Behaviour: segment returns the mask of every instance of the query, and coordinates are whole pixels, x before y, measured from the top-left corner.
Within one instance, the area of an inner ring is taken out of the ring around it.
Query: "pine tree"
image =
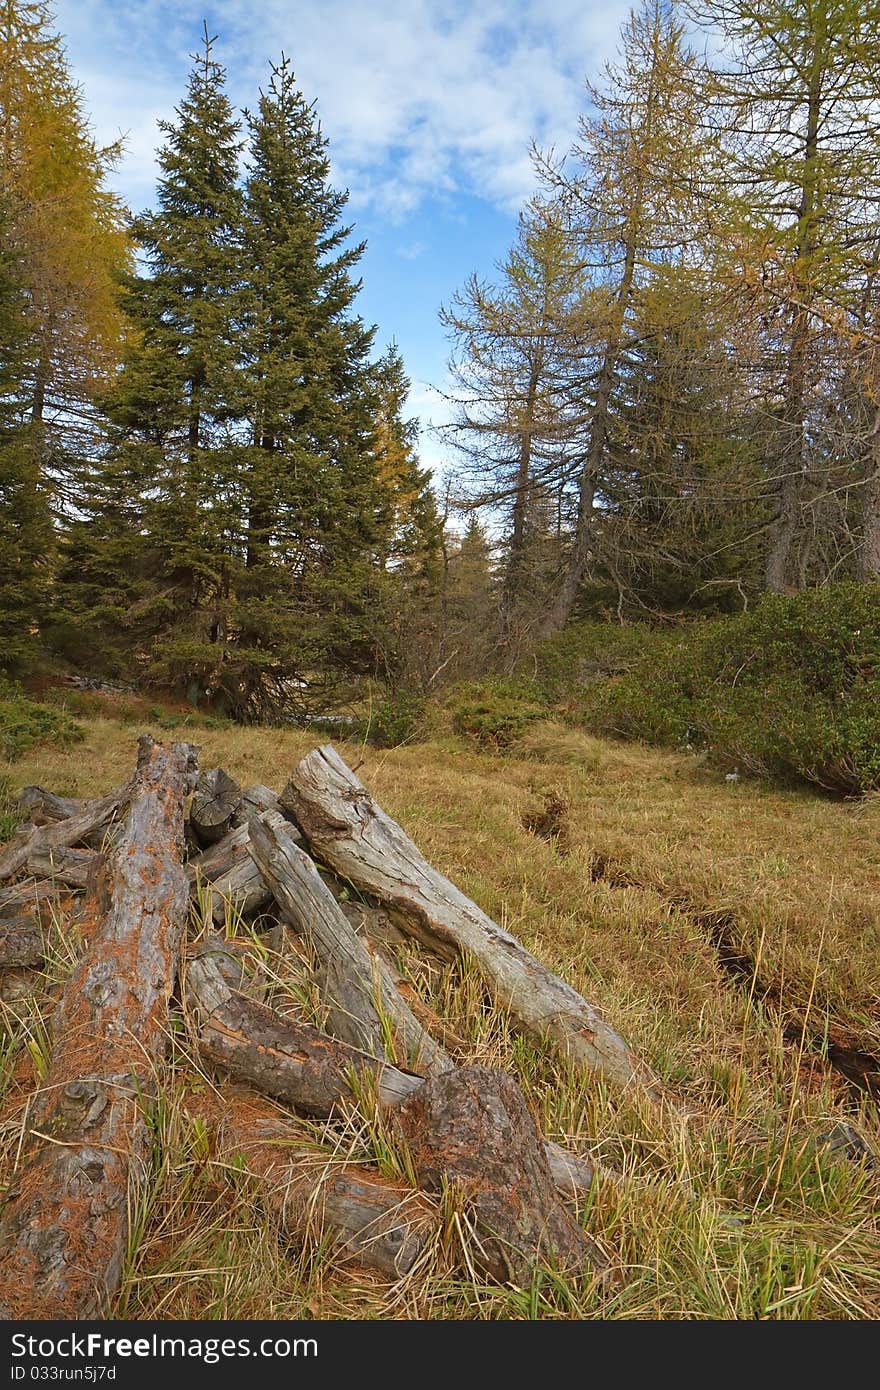
[[[62,581],[66,601],[83,640],[122,659],[119,639],[149,677],[205,691],[221,658],[237,538],[239,440],[235,428],[243,410],[238,383],[237,324],[240,310],[241,200],[238,182],[239,129],[225,91],[225,75],[206,27],[203,49],[195,56],[186,94],[173,121],[159,123],[167,139],[159,154],[158,210],[135,219],[133,231],[150,273],[127,278],[121,302],[132,326],[122,369],[104,403],[112,428],[109,446],[96,462],[82,508],[86,521],[71,526]]]
[[[246,305],[243,320],[245,410],[249,440],[244,487],[244,573],[239,576],[229,659],[235,671],[234,701],[240,714],[251,717],[289,706],[293,689],[329,697],[340,677],[369,670],[376,660],[379,572],[393,522],[379,483],[376,444],[377,391],[368,360],[373,334],[352,309],[360,285],[351,275],[365,248],[349,241],[351,229],[340,220],[349,196],[330,187],[328,148],[314,109],[298,89],[290,62],[282,56],[254,113],[248,113],[249,161],[245,192],[245,241]]]

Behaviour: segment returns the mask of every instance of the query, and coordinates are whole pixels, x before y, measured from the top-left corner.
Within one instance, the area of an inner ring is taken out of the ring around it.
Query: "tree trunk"
[[[421,1075],[439,1074],[455,1064],[419,1023],[399,993],[387,966],[377,957],[372,957],[322,880],[312,860],[292,843],[283,830],[255,819],[249,824],[253,855],[284,916],[293,928],[312,941],[323,969],[322,996],[330,1010],[328,1029],[338,1038],[381,1059],[386,1057]]]
[[[231,832],[208,852],[191,860],[187,866],[191,889],[195,891],[197,881],[202,899],[214,922],[221,923],[230,907],[243,915],[256,913],[271,901],[271,890],[250,851],[249,827],[245,825]],[[267,811],[256,818],[267,825],[282,828],[292,835],[296,833],[279,811]]]
[[[519,1086],[501,1070],[482,1066],[467,1066],[427,1081],[393,1112],[393,1127],[406,1143],[420,1187],[439,1192],[452,1185],[457,1196],[465,1199],[467,1211],[476,1228],[467,1261],[497,1280],[527,1287],[532,1278],[536,1261],[543,1257],[573,1273],[584,1273],[588,1266],[603,1268],[608,1262],[558,1198],[541,1138]]]
[[[433,1188],[441,1187],[444,1173],[460,1186],[476,1217],[476,1261],[493,1274],[505,1270],[527,1271],[538,1257],[554,1255],[566,1264],[605,1266],[608,1261],[560,1206],[553,1173],[558,1173],[565,1193],[579,1187],[576,1159],[569,1165],[558,1149],[552,1166],[517,1084],[493,1068],[468,1068],[424,1080],[332,1039],[312,1027],[285,1019],[242,995],[230,992],[211,958],[198,958],[187,965],[187,990],[202,1015],[199,1038],[201,1056],[240,1082],[244,1082],[312,1117],[327,1118],[338,1106],[354,1103],[365,1085],[373,1084],[380,1105],[388,1107],[411,1151],[418,1139],[422,1180]],[[412,1098],[413,1110],[399,1109]]]
[[[175,980],[188,908],[186,880],[181,863],[184,800],[189,788],[194,751],[186,743],[167,747],[144,737],[141,741],[127,829],[110,865],[109,900],[88,950],[73,971],[54,1019],[51,1064],[33,1110],[22,1162],[12,1181],[0,1224],[0,1314],[3,1318],[68,1319],[100,1317],[122,1274],[132,1194],[149,1162],[150,1136],[146,1113],[168,1037],[168,1002]],[[102,893],[95,891],[96,910]]]
[[[214,1132],[217,1159],[225,1174],[239,1171],[242,1161],[248,1174],[258,1182],[263,1205],[277,1217],[286,1235],[318,1247],[329,1237],[337,1255],[342,1254],[385,1277],[397,1280],[410,1272],[439,1224],[439,1215],[431,1203],[418,1192],[383,1179],[368,1169],[340,1161],[336,1155],[315,1145],[314,1137],[307,1129],[252,1092],[237,1088],[218,1095],[210,1091],[188,1098],[187,1113],[205,1120]]]
[[[241,787],[223,768],[217,767],[203,772],[200,776],[194,792],[189,815],[189,822],[199,843],[208,846],[221,840],[230,828],[233,818],[241,806],[243,795]]]
[[[26,864],[27,873],[70,888],[84,889],[88,887],[90,874],[94,872],[96,862],[99,857],[96,851],[84,848],[79,849],[64,847],[49,849],[40,846],[29,854]]]
[[[874,582],[880,579],[880,405],[875,412],[870,441],[869,475],[864,490],[863,517],[862,578],[867,582]]]
[[[50,825],[24,827],[0,856],[0,882],[17,874],[26,864],[31,855],[48,853],[55,849],[76,845],[110,820],[130,798],[132,786],[130,782],[99,799],[85,802],[76,814]]]
[[[385,814],[331,746],[326,745],[306,757],[293,772],[281,801],[294,805],[300,825],[318,856],[338,873],[400,914],[413,933],[449,959],[459,954],[473,960],[493,994],[522,1030],[542,1044],[549,1042],[579,1070],[599,1073],[615,1086],[634,1086],[657,1101],[663,1094],[639,1060],[593,1006],[489,918],[425,860],[400,826]]]
[[[810,333],[810,306],[814,296],[812,259],[816,252],[816,200],[823,84],[825,69],[817,38],[809,81],[801,201],[798,210],[798,234],[794,270],[793,313],[786,372],[782,446],[779,455],[781,474],[779,482],[779,502],[766,569],[766,585],[770,593],[786,593],[789,581],[790,558],[801,519],[804,463],[804,430],[807,387],[807,352]]]

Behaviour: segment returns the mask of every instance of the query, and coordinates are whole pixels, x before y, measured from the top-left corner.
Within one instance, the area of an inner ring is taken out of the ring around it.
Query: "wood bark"
[[[397,1106],[424,1084],[423,1078],[385,1063],[307,1025],[292,1021],[230,989],[216,962],[208,955],[189,960],[186,973],[186,997],[199,1016],[198,1040],[202,1056],[237,1082],[254,1086],[261,1092],[315,1118],[327,1119],[338,1105],[354,1103],[359,1079],[375,1087],[382,1106]],[[594,1183],[593,1165],[548,1142],[545,1153],[553,1181],[563,1196],[584,1196]]]
[[[863,579],[867,582],[876,582],[880,577],[880,405],[875,411],[870,437],[868,470],[863,496],[863,542],[861,568]]]
[[[339,874],[396,911],[418,937],[448,957],[460,954],[473,960],[496,999],[522,1030],[542,1044],[550,1043],[579,1070],[599,1073],[616,1086],[637,1088],[657,1102],[663,1093],[623,1039],[607,1024],[597,1009],[531,954],[427,862],[400,826],[385,814],[331,746],[325,745],[311,753],[295,768],[282,799],[295,807],[298,821],[315,852]]]
[[[94,831],[105,824],[129,801],[132,786],[130,782],[101,798],[83,803],[80,809],[73,815],[49,825],[24,827],[0,855],[0,883],[20,872],[32,854],[47,853],[53,850],[78,844]]]
[[[29,785],[23,788],[17,799],[18,808],[27,813],[32,825],[44,825],[67,819],[80,812],[83,806],[82,800],[78,799],[61,797],[42,787],[35,785]]]
[[[360,1076],[366,1084],[375,1084],[382,1104],[395,1104],[421,1083],[423,1078],[404,1072],[372,1056],[333,1039],[308,1025],[295,1022],[229,989],[210,956],[187,963],[187,992],[200,1009],[199,1047],[205,1059],[221,1067],[236,1080],[256,1086],[262,1092],[316,1118],[327,1118],[338,1105],[354,1100],[353,1079]]]
[[[188,868],[191,890],[195,891],[197,881],[211,917],[218,924],[223,922],[229,905],[244,915],[255,913],[272,901],[271,890],[251,852],[248,824],[231,832],[209,852],[190,861]],[[267,811],[257,818],[269,825],[292,829],[279,811]]]
[[[168,1034],[167,1004],[175,979],[188,908],[187,883],[181,862],[184,799],[189,789],[194,752],[187,744],[161,745],[144,736],[141,741],[126,832],[112,859],[107,889],[95,888],[94,902],[108,902],[87,951],[73,971],[53,1021],[50,1070],[36,1097],[21,1165],[14,1174],[0,1222],[0,1314],[3,1318],[70,1319],[100,1317],[122,1274],[131,1197],[148,1161],[150,1142],[145,1108],[155,1087]],[[105,799],[104,815],[118,800]]]
[[[44,958],[45,950],[44,930],[37,914],[28,914],[9,917],[0,917],[0,969],[27,967],[31,968],[39,966]]]
[[[407,1145],[419,1185],[433,1192],[452,1184],[464,1198],[475,1225],[475,1239],[469,1252],[471,1262],[497,1280],[528,1286],[536,1261],[545,1258],[573,1273],[585,1273],[588,1267],[604,1267],[608,1262],[558,1198],[542,1141],[519,1086],[496,1067],[468,1066],[428,1080],[393,1112],[393,1125]]]
[[[251,817],[266,811],[279,809],[279,801],[277,793],[262,784],[257,784],[248,788],[243,792],[241,803],[232,818],[231,825],[233,829],[246,825]]]
[[[197,839],[201,844],[208,845],[215,843],[225,835],[231,826],[232,820],[242,803],[243,795],[241,787],[225,769],[219,767],[206,770],[200,775],[193,796],[189,814],[189,821]]]
[[[258,1182],[262,1204],[278,1218],[285,1232],[299,1242],[317,1245],[329,1236],[336,1252],[388,1278],[397,1279],[410,1273],[439,1223],[436,1209],[422,1194],[391,1182],[360,1166],[341,1162],[331,1153],[316,1146],[312,1134],[255,1093],[236,1088],[219,1096],[209,1092],[189,1099],[186,1110],[204,1120],[213,1130],[217,1160],[237,1172],[243,1161],[246,1171]]]
[[[84,889],[88,886],[90,874],[94,872],[98,854],[93,849],[62,847],[50,848],[40,845],[29,853],[25,866],[28,874],[44,878],[50,882],[72,888]]]
[[[357,935],[320,876],[312,860],[295,845],[284,829],[256,818],[250,822],[251,851],[284,916],[291,926],[311,940],[323,968],[322,996],[329,1007],[329,1032],[373,1056],[396,1062],[419,1074],[434,1075],[451,1069],[455,1065],[415,1017],[397,989],[387,965],[377,956],[371,956],[362,938]],[[388,1039],[387,1025],[394,1037]]]

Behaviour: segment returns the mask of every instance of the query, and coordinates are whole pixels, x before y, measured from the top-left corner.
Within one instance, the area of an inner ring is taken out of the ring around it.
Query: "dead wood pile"
[[[467,961],[514,1027],[585,1075],[662,1099],[650,1074],[596,1008],[545,966],[430,865],[329,745],[315,750],[294,769],[280,795],[262,786],[242,790],[223,768],[198,773],[196,750],[186,744],[163,745],[143,736],[134,774],[106,797],[80,803],[33,786],[21,794],[30,821],[0,854],[0,996],[21,997],[60,941],[77,959],[55,1006],[46,1072],[30,1097],[0,1219],[0,1317],[86,1319],[104,1314],[122,1276],[132,1208],[152,1160],[151,1107],[165,1084],[172,1013],[182,1014],[213,1088],[194,1087],[186,1106],[208,1128],[218,1171],[248,1171],[265,1205],[300,1244],[330,1238],[345,1255],[388,1279],[415,1278],[441,1239],[438,1192],[456,1202],[471,1243],[458,1254],[482,1277],[523,1284],[542,1260],[581,1276],[609,1277],[609,1259],[580,1223],[578,1206],[595,1178],[590,1161],[543,1138],[517,1081],[498,1068],[464,1063],[455,1033],[421,998],[393,949],[408,938],[436,956]],[[333,1127],[355,1114],[382,1125],[403,1158],[406,1181],[392,1181],[375,1167],[340,1160]],[[282,1011],[271,973],[247,967],[254,940],[297,965],[322,1007],[297,1017],[285,992]]]

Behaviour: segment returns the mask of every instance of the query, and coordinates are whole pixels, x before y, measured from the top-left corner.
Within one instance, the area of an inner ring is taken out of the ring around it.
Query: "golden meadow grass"
[[[467,1215],[438,1200],[438,1239],[427,1268],[396,1288],[340,1264],[328,1243],[292,1250],[256,1201],[246,1175],[218,1171],[186,1110],[189,1091],[218,1083],[195,1072],[184,1019],[174,1020],[171,1076],[156,1111],[155,1171],[135,1210],[125,1281],[112,1311],[123,1317],[442,1317],[863,1318],[880,1316],[879,1176],[815,1142],[838,1121],[847,1120],[880,1150],[876,1103],[853,1089],[821,1053],[823,1036],[880,1056],[880,800],[849,804],[724,778],[692,757],[601,741],[549,723],[537,727],[503,758],[450,739],[387,751],[339,743],[340,753],[435,865],[593,1001],[698,1117],[689,1122],[579,1077],[514,1034],[467,965],[434,968],[414,951],[404,952],[414,982],[464,1045],[459,1056],[506,1066],[518,1077],[551,1136],[588,1154],[604,1169],[581,1215],[616,1263],[616,1280],[577,1284],[544,1270],[529,1289],[489,1289],[467,1275]],[[66,750],[37,748],[3,771],[15,788],[34,781],[66,795],[94,795],[115,785],[134,759],[136,727],[112,720],[89,719],[85,742]],[[239,781],[280,786],[293,764],[320,740],[304,731],[180,728],[158,737],[190,737],[202,748],[202,766],[223,763]],[[2,1137],[8,1163],[20,1142],[23,1099],[44,1057],[50,992],[6,1004],[8,1093]],[[335,1150],[399,1168],[403,1161],[367,1103],[362,1114],[319,1129]],[[306,1016],[320,1007],[302,958],[252,943],[279,1005]],[[723,917],[756,975],[729,976],[709,938],[711,922]],[[550,797],[563,804],[564,834],[545,840],[522,826]],[[66,966],[59,951],[46,970],[56,982]]]

